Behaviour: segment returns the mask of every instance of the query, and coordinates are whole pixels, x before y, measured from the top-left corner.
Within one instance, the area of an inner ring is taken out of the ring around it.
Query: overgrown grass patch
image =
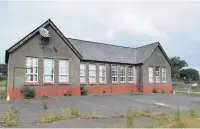
[[[50,123],[58,121],[65,120],[78,117],[80,116],[80,113],[79,108],[73,106],[71,107],[67,110],[61,114],[53,114],[49,112],[47,112],[37,120],[37,123]]]
[[[192,116],[192,117],[196,116],[196,109],[191,107],[190,107],[188,111],[190,116]]]
[[[0,117],[0,126],[3,127],[9,127],[21,124],[22,122],[22,121],[18,119],[16,115],[17,111],[13,108],[11,106],[7,106],[6,111],[5,111],[3,116],[2,117],[1,119]]]
[[[81,113],[80,118],[85,119],[108,119],[112,118],[112,116],[100,115],[94,112],[90,114],[82,114]]]
[[[0,91],[0,99],[6,99],[7,95],[6,91],[5,90],[1,90],[3,91]]]
[[[49,112],[46,112],[42,117],[37,120],[38,123],[50,123],[63,120],[67,120],[67,119],[71,118],[70,114],[61,114],[63,115],[53,114]]]
[[[8,80],[1,80],[0,83],[0,87],[5,87],[6,85],[6,81]]]

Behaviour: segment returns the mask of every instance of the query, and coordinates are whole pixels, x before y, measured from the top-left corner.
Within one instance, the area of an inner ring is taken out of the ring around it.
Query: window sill
[[[54,82],[43,82],[43,85],[53,85],[57,83]]]
[[[99,82],[99,84],[107,84],[107,82]]]
[[[136,83],[132,81],[130,81],[127,83],[134,84]]]
[[[67,85],[71,83],[67,82],[60,82],[57,84],[62,85]]]
[[[85,82],[80,82],[80,84],[88,84]]]
[[[88,84],[98,84],[95,82],[91,82]]]
[[[112,82],[112,84],[120,84],[120,82]]]
[[[24,85],[39,85],[39,82],[25,82]]]

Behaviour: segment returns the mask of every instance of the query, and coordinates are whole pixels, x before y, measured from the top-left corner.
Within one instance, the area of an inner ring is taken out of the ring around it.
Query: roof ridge
[[[136,47],[136,49],[150,45],[155,44],[159,44],[159,42],[154,42],[149,44],[148,44],[138,47]]]
[[[85,41],[90,43],[94,43],[107,45],[112,46],[121,47],[135,49],[133,47],[129,47],[125,46],[117,45],[105,43],[93,41],[84,40],[73,38],[68,38],[67,36],[67,39],[77,40],[81,41]]]
[[[132,47],[124,46],[111,44],[99,42],[94,41],[84,40],[74,38],[70,38],[66,37],[68,39],[76,40],[81,41],[85,41],[90,43],[94,43],[107,45],[112,46],[121,47],[125,48],[136,49],[150,45],[155,44],[160,42],[156,42],[144,45],[139,47],[134,47],[136,48]]]

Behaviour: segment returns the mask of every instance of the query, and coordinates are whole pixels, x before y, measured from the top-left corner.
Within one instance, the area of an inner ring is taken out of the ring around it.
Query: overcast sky
[[[5,54],[5,50],[18,41],[49,18],[50,18],[65,35],[67,37],[76,38],[101,42],[112,44],[134,47],[140,46],[154,42],[159,41],[165,50],[169,57],[175,56],[179,56],[187,61],[190,67],[200,70],[200,2],[182,2],[178,1],[174,2],[152,2],[148,1],[144,2],[135,1],[117,2],[109,1],[111,2],[81,2],[79,1],[75,2],[70,1],[66,2],[0,2],[0,30],[1,28],[0,37],[0,63],[4,63]]]

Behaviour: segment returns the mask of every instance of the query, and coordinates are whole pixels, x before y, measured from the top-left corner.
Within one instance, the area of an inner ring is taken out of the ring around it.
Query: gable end
[[[9,58],[9,54],[16,50],[17,49],[22,45],[26,43],[29,39],[36,35],[39,31],[39,28],[48,26],[49,24],[52,27],[59,36],[72,51],[76,54],[79,59],[83,58],[82,57],[82,56],[73,46],[67,39],[63,34],[49,18],[48,20],[41,25],[31,32],[26,36],[22,39],[12,46],[7,50],[6,49],[5,56],[5,62],[7,65]]]

